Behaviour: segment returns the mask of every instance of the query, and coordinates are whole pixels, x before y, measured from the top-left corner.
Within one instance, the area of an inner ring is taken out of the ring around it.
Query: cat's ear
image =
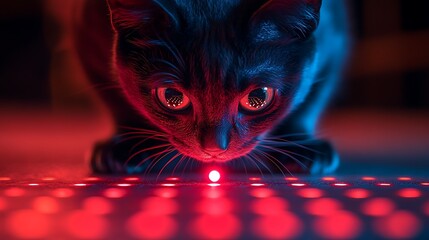
[[[286,35],[294,34],[298,37],[303,38],[307,37],[310,33],[314,31],[318,25],[322,0],[264,0],[266,1],[256,0],[258,2],[259,6],[251,15],[250,21],[252,29],[261,29],[261,25],[265,27],[271,24],[271,28],[276,29]]]
[[[169,27],[177,28],[179,24],[178,18],[171,1],[155,0],[107,0],[110,11],[112,25],[115,30],[119,32],[130,30],[135,31],[136,29],[143,28],[149,25],[156,28],[159,30]]]

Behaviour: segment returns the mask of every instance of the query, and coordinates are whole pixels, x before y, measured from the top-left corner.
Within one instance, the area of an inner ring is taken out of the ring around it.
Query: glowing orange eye
[[[186,108],[190,105],[190,101],[188,97],[185,94],[178,90],[174,88],[167,88],[161,87],[156,90],[158,99],[161,103],[164,106],[169,109],[174,110],[182,110]]]
[[[259,88],[252,91],[241,99],[240,102],[240,106],[245,110],[254,112],[263,110],[264,109],[271,103],[274,97],[274,89],[269,87],[262,87],[264,88]]]

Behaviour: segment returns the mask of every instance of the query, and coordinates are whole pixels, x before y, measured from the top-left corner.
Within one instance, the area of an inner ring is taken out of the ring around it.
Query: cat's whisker
[[[272,175],[273,175],[272,171],[263,161],[258,158],[255,153],[252,152],[247,155],[249,158],[250,159],[257,164],[259,163],[260,164]],[[263,172],[261,168],[259,168],[261,173],[263,174]]]
[[[160,155],[156,156],[149,164],[149,165],[145,171],[145,174],[152,173],[153,168],[167,156],[173,153],[173,152],[177,150],[173,147],[163,153],[162,152],[162,156]]]
[[[258,146],[277,152],[286,156],[290,158],[300,165],[302,167],[307,170],[308,168],[308,166],[303,163],[303,162],[291,155],[291,152],[287,151],[284,150],[279,148],[268,146],[262,145],[262,144]],[[312,161],[314,161],[313,160],[305,156],[304,156],[300,155],[307,160]],[[278,161],[280,160],[275,159]]]
[[[138,164],[134,166],[134,169],[136,169],[146,162],[147,161],[148,161],[155,157],[155,159],[159,157],[161,155],[165,153],[167,153],[167,154],[175,150],[173,147],[169,147],[159,152],[157,152],[148,156],[141,160]],[[146,173],[148,168],[147,167],[145,172]]]
[[[273,163],[282,174],[284,176],[285,176],[285,172],[284,174],[283,169],[285,169],[291,174],[290,172],[284,164],[279,160],[274,157],[270,154],[260,150],[256,148],[255,149],[255,154],[260,153],[261,155],[266,157],[266,159]],[[280,166],[278,165],[279,163],[280,165]]]
[[[174,160],[182,155],[183,156],[180,152],[178,152],[169,160],[168,161],[163,167],[162,167],[157,175],[156,181],[158,181],[158,179],[166,167],[173,162],[174,162]]]
[[[280,144],[280,146],[276,145],[270,145],[262,143],[260,143],[260,146],[266,148],[273,150],[277,152],[282,152],[280,153],[289,154],[291,158],[293,154],[294,155],[298,157],[300,157],[311,162],[315,161],[309,157],[306,156],[289,150],[284,149]]]
[[[247,169],[246,164],[243,159],[244,158],[240,157],[239,158],[243,166],[245,173],[246,177],[248,177],[248,173]]]
[[[246,161],[249,161],[255,165],[258,170],[263,177],[263,173],[261,169],[255,160],[254,160],[247,155],[246,155],[244,156],[243,156]]]
[[[173,175],[174,175],[176,170],[178,166],[182,164],[183,160],[186,159],[187,156],[183,155],[185,154],[181,154],[181,157],[174,167],[171,173]]]
[[[265,139],[260,142],[264,144],[280,147],[283,146],[288,146],[292,145],[295,146],[317,153],[323,153],[315,149],[305,146],[294,141],[290,141],[285,139],[279,138],[280,139],[270,140]]]
[[[133,158],[139,154],[152,150],[153,150],[166,147],[172,147],[170,143],[166,144],[163,144],[147,148],[140,150],[132,154],[124,163],[124,165],[128,164]]]

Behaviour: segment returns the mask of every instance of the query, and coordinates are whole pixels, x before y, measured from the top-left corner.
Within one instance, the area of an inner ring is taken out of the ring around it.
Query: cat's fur
[[[95,1],[87,1],[82,11],[82,20],[75,28],[76,44],[79,55],[93,84],[116,82],[119,88],[100,91],[102,97],[111,110],[118,126],[116,135],[111,139],[96,146],[92,160],[92,167],[95,172],[131,173],[172,171],[182,167],[184,171],[192,169],[190,161],[226,164],[235,169],[280,172],[330,172],[337,166],[336,154],[327,142],[314,139],[317,120],[326,103],[335,82],[340,75],[346,46],[346,22],[342,1],[326,0],[322,4],[320,0],[108,0],[106,4]],[[251,91],[268,86],[274,90],[274,98],[271,104],[261,111],[251,113],[240,107],[240,99]],[[173,111],[161,105],[157,92],[157,88],[175,88],[190,98],[190,105],[182,111]]]

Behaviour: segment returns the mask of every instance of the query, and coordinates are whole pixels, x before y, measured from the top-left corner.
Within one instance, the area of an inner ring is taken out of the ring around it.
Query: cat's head
[[[282,120],[304,99],[310,88],[305,76],[311,78],[308,67],[314,60],[314,40],[312,33],[318,25],[320,0],[170,0],[108,0],[111,13],[112,24],[115,30],[114,65],[121,85],[128,99],[138,111],[170,136],[169,140],[181,153],[202,161],[227,161],[249,153],[263,136]]]

